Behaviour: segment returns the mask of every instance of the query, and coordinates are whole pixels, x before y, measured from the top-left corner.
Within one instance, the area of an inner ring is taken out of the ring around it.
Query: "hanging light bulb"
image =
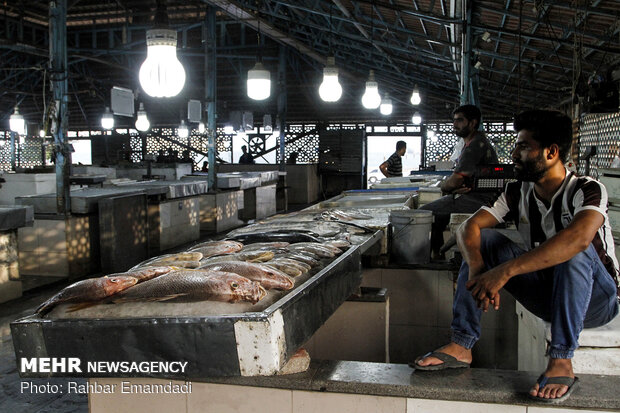
[[[135,123],[135,126],[137,130],[143,132],[147,131],[150,127],[150,123],[148,119],[146,111],[145,112],[143,103],[140,103],[139,109],[137,113],[137,119]]]
[[[419,112],[417,111],[413,114],[412,119],[412,123],[415,125],[420,125],[422,122],[422,118]]]
[[[43,138],[47,135],[46,134],[45,130],[41,129],[39,131],[39,135],[42,139]]]
[[[155,27],[146,33],[147,51],[147,57],[140,69],[139,76],[140,83],[145,92],[149,95],[155,97],[172,97],[178,95],[183,88],[185,82],[186,76],[183,66],[179,61],[176,54],[177,40],[177,32],[169,27],[168,18],[165,0],[158,0],[155,18]]]
[[[139,74],[140,83],[145,92],[152,97],[173,97],[180,93],[184,86],[186,75],[183,66],[178,59],[176,54],[177,38],[177,34],[175,30],[165,29],[153,29],[147,31],[147,57],[140,69]]]
[[[323,73],[324,73],[323,81],[319,88],[319,94],[322,100],[328,102],[335,102],[339,100],[342,94],[342,88],[338,80],[338,76],[339,72],[337,67],[335,65],[335,57],[330,55],[327,59],[327,65],[324,69]]]
[[[10,116],[9,120],[10,130],[20,135],[25,134],[25,121],[23,117],[18,110],[18,106],[15,106],[14,113]]]
[[[421,96],[417,85],[415,85],[410,100],[412,105],[419,105],[421,102]]]
[[[206,130],[205,123],[201,120],[198,125],[198,130],[200,134],[203,134],[205,131]]]
[[[104,129],[109,130],[111,130],[114,126],[114,118],[112,113],[111,112],[109,107],[106,107],[105,113],[102,115],[101,120],[101,125]]]
[[[389,97],[389,93],[386,93],[380,104],[380,113],[383,115],[390,115],[392,112],[393,108],[392,101]]]
[[[187,138],[189,135],[189,131],[188,127],[185,122],[185,120],[181,120],[181,124],[178,126],[177,130],[177,134],[179,138]]]
[[[375,109],[379,107],[381,102],[381,98],[378,91],[378,85],[374,77],[374,70],[370,70],[368,81],[366,83],[366,89],[364,94],[362,97],[362,103],[365,108],[370,109]]]
[[[248,71],[247,90],[248,97],[255,100],[264,100],[270,96],[271,81],[270,78],[270,73],[259,60],[252,69]]]

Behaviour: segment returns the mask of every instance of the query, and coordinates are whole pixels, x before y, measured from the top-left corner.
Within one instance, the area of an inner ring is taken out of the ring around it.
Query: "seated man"
[[[516,116],[514,126],[518,133],[512,156],[519,181],[508,184],[492,208],[483,207],[459,228],[457,241],[464,260],[460,270],[454,299],[451,343],[433,352],[420,357],[410,365],[421,370],[438,370],[447,368],[468,367],[472,360],[472,348],[481,335],[480,323],[481,315],[491,307],[497,310],[500,305],[500,289],[504,288],[531,312],[551,324],[551,341],[548,367],[529,391],[530,397],[549,402],[557,402],[567,398],[577,382],[571,362],[582,328],[598,327],[611,321],[618,313],[619,269],[607,214],[607,196],[605,186],[588,177],[579,177],[565,169],[564,163],[570,152],[572,137],[572,122],[567,116],[555,111],[533,110]],[[528,248],[524,250],[502,235],[490,229],[508,218],[514,220]]]
[[[443,232],[449,224],[451,213],[475,213],[481,206],[489,204],[495,200],[497,194],[486,192],[477,193],[471,192],[471,179],[478,165],[498,164],[498,160],[495,150],[483,133],[478,130],[481,119],[481,112],[475,105],[463,105],[453,110],[453,125],[455,134],[464,139],[464,146],[459,156],[453,173],[445,180],[441,184],[442,193],[448,194],[437,200],[420,207],[420,209],[433,211],[434,219],[431,236],[431,248],[434,258],[441,258],[440,249],[444,242],[443,237]]]

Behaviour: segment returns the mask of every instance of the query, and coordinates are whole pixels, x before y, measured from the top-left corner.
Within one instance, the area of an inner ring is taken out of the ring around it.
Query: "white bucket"
[[[426,264],[430,262],[430,248],[431,228],[433,220],[432,211],[409,209],[403,210],[390,210],[389,219],[391,226],[391,254],[395,262],[403,264]]]

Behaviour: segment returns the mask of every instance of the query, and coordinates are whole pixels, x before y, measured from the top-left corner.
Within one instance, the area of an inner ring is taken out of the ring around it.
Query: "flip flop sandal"
[[[543,374],[539,376],[536,382],[539,386],[539,390],[543,388],[549,384],[559,384],[568,386],[568,389],[565,394],[560,397],[554,398],[542,398],[537,396],[533,396],[528,393],[529,398],[538,402],[548,404],[553,404],[560,403],[567,399],[578,385],[579,380],[577,376],[573,378],[565,376],[552,377],[548,377]]]
[[[457,360],[456,358],[445,353],[434,351],[426,354],[417,358],[414,362],[410,362],[409,366],[417,370],[430,371],[435,371],[447,369],[469,368],[471,364]],[[436,365],[420,366],[418,363],[420,360],[428,357],[434,357],[442,361],[444,363]]]

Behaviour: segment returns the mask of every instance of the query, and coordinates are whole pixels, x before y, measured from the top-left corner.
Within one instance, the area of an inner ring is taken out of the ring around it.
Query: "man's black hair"
[[[518,132],[525,129],[531,132],[533,139],[539,143],[542,148],[548,148],[553,144],[557,144],[559,148],[559,155],[562,162],[567,162],[571,148],[573,131],[572,120],[566,115],[558,111],[550,110],[529,110],[516,115],[514,121],[514,129]]]
[[[398,151],[403,148],[406,147],[406,142],[401,140],[396,142],[396,151]]]
[[[467,105],[462,105],[456,108],[452,113],[453,116],[458,113],[462,113],[469,121],[473,120],[477,120],[477,129],[480,125],[481,121],[481,111],[477,106],[469,104],[465,104]]]

